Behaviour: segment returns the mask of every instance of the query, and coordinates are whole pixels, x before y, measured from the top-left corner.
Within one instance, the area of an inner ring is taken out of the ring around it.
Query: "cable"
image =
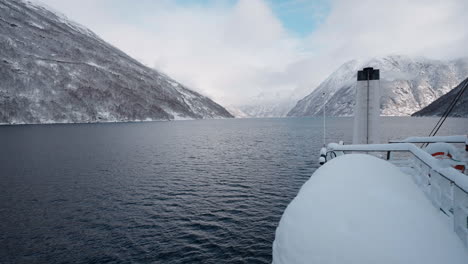
[[[444,113],[441,117],[436,125],[431,132],[429,136],[435,136],[453,109],[456,105],[458,101],[461,97],[466,88],[468,83],[465,83],[465,84],[460,90],[452,102],[448,107]],[[426,145],[427,147],[427,142]]]
[[[463,90],[461,89],[456,96],[455,95],[454,101],[451,102],[448,107],[442,115],[436,125],[432,130],[430,134],[429,132],[429,136],[433,134],[437,127],[446,115],[449,113],[451,106],[454,102],[458,96],[458,94]],[[463,85],[463,83],[467,81],[466,79],[465,81],[463,81],[461,85]]]
[[[468,82],[466,79],[464,82],[464,85],[462,82],[462,87],[455,97],[454,99],[447,109],[444,114],[439,121],[440,121],[438,125],[433,129],[433,133],[431,133],[431,136],[434,136],[438,131],[442,125],[453,109],[456,105],[458,101],[461,97],[465,90],[467,86]]]
[[[460,91],[457,95],[457,96],[452,104],[451,104],[447,114],[444,118],[439,126],[435,131],[432,136],[435,136],[436,134],[451,112],[456,105],[458,101],[461,97],[466,89],[468,82],[467,82]]]
[[[440,124],[446,115],[448,114],[451,107],[451,106],[455,100],[458,96],[458,93],[457,95],[448,107],[442,115],[441,118],[440,118],[435,126],[431,131],[429,135],[429,136],[433,135],[433,134],[436,129]],[[464,83],[466,81],[465,79]],[[463,85],[463,82],[462,83]]]
[[[431,131],[429,135],[429,137],[435,136],[449,115],[458,102],[458,101],[461,97],[468,86],[468,79],[466,79],[459,85],[461,85],[461,89],[460,90],[457,94],[452,102],[450,103],[448,107],[435,126]],[[426,143],[422,145],[424,147],[426,146],[430,143]]]

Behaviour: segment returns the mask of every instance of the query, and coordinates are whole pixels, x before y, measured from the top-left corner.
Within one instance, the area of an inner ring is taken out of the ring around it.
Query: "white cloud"
[[[434,58],[465,56],[468,37],[467,25],[468,1],[464,0],[396,0],[380,1],[362,0],[358,1],[332,0],[330,12],[324,22],[307,38],[299,38],[284,28],[280,20],[275,16],[266,0],[239,0],[232,6],[225,0],[221,0],[212,5],[178,5],[168,0],[152,1],[146,0],[138,1],[138,14],[126,12],[124,6],[116,6],[118,2],[110,0],[82,0],[78,1],[42,0],[75,20],[88,26],[103,38],[146,64],[161,70],[184,84],[209,96],[223,104],[238,105],[289,98],[297,99],[309,92],[336,68],[348,59],[395,54],[422,55]],[[123,0],[126,4],[135,2]]]
[[[423,55],[434,56],[459,55],[463,50],[456,51],[457,54],[447,50],[448,47],[466,37],[468,32],[466,28],[468,21],[466,14],[468,10],[468,1],[462,0],[448,0],[444,1],[434,0],[417,0],[409,1],[405,0],[377,1],[365,0],[357,1],[335,0],[332,6],[332,12],[326,21],[310,40],[314,45],[327,46],[327,53],[339,56],[346,56],[385,55],[389,53],[408,53],[414,55]]]

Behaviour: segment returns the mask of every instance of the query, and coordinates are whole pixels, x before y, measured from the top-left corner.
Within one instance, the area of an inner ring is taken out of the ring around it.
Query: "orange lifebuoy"
[[[464,173],[466,168],[465,165],[455,165],[454,168],[462,172],[463,173]]]
[[[437,153],[433,153],[432,156],[435,157],[441,156],[445,156],[449,158],[452,158],[452,155],[450,153],[440,152],[435,152]]]
[[[431,154],[432,156],[438,159],[452,159],[453,161],[453,157],[450,153],[446,152],[443,152],[439,151]],[[465,165],[459,164],[451,166],[455,169],[458,170],[463,173],[464,173],[466,168]]]

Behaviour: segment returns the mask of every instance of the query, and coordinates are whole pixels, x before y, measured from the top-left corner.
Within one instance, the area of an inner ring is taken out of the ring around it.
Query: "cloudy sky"
[[[89,28],[106,40],[145,64],[166,73],[175,79],[225,105],[241,105],[289,99],[296,100],[309,93],[335,69],[347,60],[392,54],[402,54],[441,59],[467,56],[468,30],[468,0],[390,0],[386,1],[368,0],[148,0],[38,0]]]

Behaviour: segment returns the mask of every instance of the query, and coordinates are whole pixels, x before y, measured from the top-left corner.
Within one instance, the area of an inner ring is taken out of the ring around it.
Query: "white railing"
[[[452,226],[455,232],[462,241],[468,250],[468,194],[467,189],[462,184],[458,184],[446,176],[456,172],[463,177],[467,177],[452,168],[446,171],[435,170],[417,158],[414,158],[414,173],[411,174],[416,184],[420,186],[423,191],[435,207],[440,209],[445,214],[449,217]]]
[[[437,143],[441,142],[448,143],[466,143],[467,136],[463,135],[454,135],[452,136],[443,136],[423,137],[409,137],[403,140],[390,140],[390,143]]]
[[[327,147],[327,156],[332,157],[348,151],[353,152],[380,152],[387,153],[386,159],[399,166],[399,162],[392,158],[392,152],[402,152],[409,153],[410,156],[401,161],[400,165],[404,167],[410,166],[408,173],[412,175],[414,181],[423,191],[432,204],[447,216],[455,232],[463,242],[468,251],[468,176],[450,167],[441,167],[438,161],[428,153],[413,144],[409,143],[380,144],[370,145],[343,145],[332,143]],[[334,156],[329,154],[335,153]]]

